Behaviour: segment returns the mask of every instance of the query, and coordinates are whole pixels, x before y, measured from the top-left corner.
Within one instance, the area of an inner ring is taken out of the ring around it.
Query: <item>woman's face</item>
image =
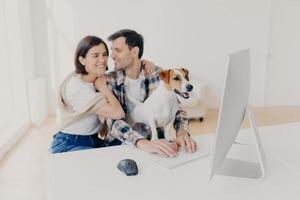
[[[87,53],[85,58],[84,59],[81,55],[79,58],[81,64],[85,66],[85,68],[89,75],[99,76],[104,74],[106,70],[108,58],[108,53],[103,43],[100,44],[91,48]]]

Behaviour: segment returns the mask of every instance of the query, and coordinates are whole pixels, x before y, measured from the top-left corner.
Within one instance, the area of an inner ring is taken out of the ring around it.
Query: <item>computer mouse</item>
[[[137,164],[134,160],[130,159],[124,159],[120,161],[119,162],[117,166],[118,169],[128,176],[133,176],[138,174],[138,168]]]

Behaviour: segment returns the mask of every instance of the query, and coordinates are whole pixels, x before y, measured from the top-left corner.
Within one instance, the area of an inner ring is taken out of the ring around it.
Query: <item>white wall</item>
[[[49,96],[50,108],[54,114],[54,103],[57,87],[62,78],[73,69],[73,56],[75,48],[80,39],[89,34],[97,35],[104,39],[117,30],[124,28],[134,29],[143,34],[145,39],[145,52],[144,57],[163,67],[185,66],[190,70],[194,77],[211,87],[211,93],[209,99],[209,107],[215,107],[219,106],[219,96],[223,87],[223,81],[229,54],[237,50],[250,47],[252,51],[252,79],[250,100],[252,104],[261,106],[266,103],[266,85],[268,76],[266,75],[269,49],[272,0],[213,0],[209,1],[199,0],[188,0],[184,1],[176,0],[154,0],[150,1],[144,0],[112,0],[108,1],[88,0],[49,0],[45,2],[36,0],[31,0],[31,6],[33,15],[34,37],[36,57],[36,63],[39,68],[39,73],[47,75],[49,79]],[[46,40],[50,38],[50,43]]]
[[[217,96],[221,92],[227,59],[228,54],[239,49],[250,47],[253,51],[252,64],[252,83],[251,102],[257,105],[263,105],[263,94],[264,74],[268,44],[270,13],[271,4],[269,0],[254,0],[250,1],[228,0],[227,1],[221,0],[205,1],[193,0],[182,1],[178,0],[167,0],[163,1],[157,0],[150,1],[140,0],[119,1],[115,0],[98,3],[97,0],[87,0],[83,8],[81,1],[68,1],[73,11],[75,32],[75,37],[77,41],[84,36],[88,34],[95,34],[105,38],[112,33],[121,28],[131,28],[141,32],[145,38],[145,58],[152,60],[159,65],[163,67],[186,66],[194,74],[196,78],[209,85],[213,91],[210,97],[209,106],[215,107],[219,104]]]
[[[267,66],[266,89],[266,98],[265,100],[267,105],[300,105],[300,81],[299,77],[300,73],[300,61],[299,57],[300,47],[300,25],[299,21],[300,17],[300,0],[274,0],[272,8],[273,18],[271,25],[270,46],[270,58]]]

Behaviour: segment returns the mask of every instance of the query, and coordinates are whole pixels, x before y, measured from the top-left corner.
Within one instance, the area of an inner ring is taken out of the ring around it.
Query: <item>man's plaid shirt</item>
[[[145,138],[137,132],[132,129],[130,125],[129,125],[123,120],[117,120],[107,119],[108,126],[109,128],[109,132],[106,139],[111,140],[116,138],[123,142],[127,144],[134,145],[136,144],[137,140]],[[122,69],[121,71],[117,71],[111,72],[108,76],[108,82],[113,92],[119,101],[123,108],[125,113],[127,113],[127,109],[126,102],[127,101],[125,87],[124,83],[125,81],[125,73]],[[152,92],[152,91],[156,89],[159,84],[159,73],[162,69],[156,66],[152,75],[148,77],[144,76],[144,78],[141,82],[140,93],[144,100],[145,101]],[[181,129],[188,131],[188,121],[186,112],[181,109],[176,113],[174,123],[174,127],[177,133]],[[144,66],[142,64],[141,73],[144,73]]]

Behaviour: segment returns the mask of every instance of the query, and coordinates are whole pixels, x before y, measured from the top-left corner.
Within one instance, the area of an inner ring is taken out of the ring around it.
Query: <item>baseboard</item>
[[[21,122],[16,122],[12,124],[11,124],[5,129],[3,131],[0,135],[0,160],[5,156],[12,147],[16,144],[18,140],[22,138],[30,128],[31,127],[31,123],[28,121],[23,121]]]

